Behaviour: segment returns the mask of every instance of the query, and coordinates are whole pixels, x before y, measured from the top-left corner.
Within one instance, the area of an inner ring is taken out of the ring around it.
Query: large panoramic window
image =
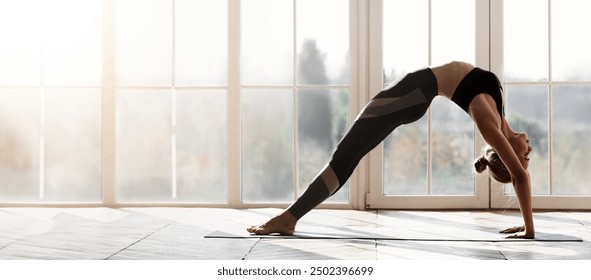
[[[461,60],[496,71],[504,82],[505,110],[512,128],[528,132],[533,148],[530,169],[534,199],[582,198],[591,194],[589,169],[591,156],[587,146],[591,131],[591,119],[587,112],[591,105],[591,39],[583,28],[591,24],[585,12],[591,8],[588,0],[513,0],[509,1],[385,0],[381,1],[343,0],[21,0],[0,2],[0,204],[5,205],[154,205],[281,206],[294,202],[326,163],[356,114],[377,91],[418,68]],[[511,199],[513,190],[472,172],[472,163],[483,141],[466,113],[443,97],[436,97],[424,117],[411,125],[400,127],[360,165],[364,167],[330,201],[339,206],[368,207],[494,207],[497,194]],[[569,208],[568,201],[543,206]]]

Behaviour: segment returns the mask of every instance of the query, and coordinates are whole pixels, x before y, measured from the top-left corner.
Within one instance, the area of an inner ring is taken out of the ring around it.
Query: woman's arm
[[[518,200],[521,213],[524,220],[525,228],[525,232],[522,234],[516,234],[512,236],[507,236],[510,238],[514,237],[521,238],[528,238],[533,239],[535,236],[535,232],[533,218],[533,213],[531,199],[531,192],[530,179],[529,172],[526,171],[526,176],[520,180],[513,178],[513,183],[516,195]]]
[[[529,238],[533,239],[535,236],[535,232],[533,218],[533,213],[531,199],[531,189],[529,172],[524,168],[515,152],[510,144],[499,128],[492,125],[484,125],[489,127],[478,127],[485,140],[497,153],[507,168],[511,175],[512,181],[518,201],[521,213],[524,220],[525,230],[524,234],[517,234],[508,237]]]

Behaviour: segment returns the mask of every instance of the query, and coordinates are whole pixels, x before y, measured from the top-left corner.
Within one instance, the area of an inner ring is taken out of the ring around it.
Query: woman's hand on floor
[[[516,234],[503,237],[506,239],[534,239],[535,237],[535,235],[534,234],[522,233],[518,233]]]
[[[525,226],[517,226],[509,228],[500,231],[500,233],[514,233],[521,232],[525,231]]]
[[[513,238],[530,239],[534,239],[535,235],[536,234],[526,232],[525,230],[525,226],[518,226],[514,227],[508,228],[499,232],[502,233],[516,233],[514,234],[503,237],[509,239]]]

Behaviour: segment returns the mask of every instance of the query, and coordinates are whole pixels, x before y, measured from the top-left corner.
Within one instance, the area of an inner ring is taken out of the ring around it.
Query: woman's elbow
[[[527,171],[525,170],[520,170],[517,172],[515,172],[511,174],[512,176],[512,180],[514,185],[516,186],[525,184],[529,184],[529,175]]]

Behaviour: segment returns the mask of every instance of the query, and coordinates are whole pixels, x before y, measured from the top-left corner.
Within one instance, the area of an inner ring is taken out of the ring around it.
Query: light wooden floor
[[[162,260],[166,259],[197,260],[239,260],[243,259],[266,260],[353,259],[357,260],[406,259],[430,260],[437,259],[534,260],[543,259],[560,260],[564,259],[591,260],[591,212],[535,212],[536,229],[548,228],[569,230],[578,234],[584,242],[544,242],[536,241],[514,242],[414,241],[391,241],[346,239],[332,240],[288,239],[212,239],[203,237],[216,230],[242,230],[248,225],[259,223],[278,213],[279,209],[247,209],[243,210],[196,208],[74,208],[68,209],[46,208],[0,208],[0,259],[71,259],[94,260],[119,259]],[[512,211],[366,211],[340,210],[314,210],[300,221],[300,225],[361,226],[373,227],[386,226],[434,231],[447,227],[468,228],[488,227],[501,228],[521,224],[519,213]]]

